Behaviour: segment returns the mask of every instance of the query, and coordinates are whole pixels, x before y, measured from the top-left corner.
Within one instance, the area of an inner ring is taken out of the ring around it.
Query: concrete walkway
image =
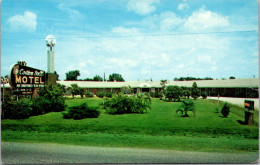
[[[254,104],[255,110],[259,110],[259,100],[258,98],[241,98],[225,97],[219,97],[219,100],[222,101],[226,101],[233,104],[240,105],[238,106],[244,107],[244,101],[245,99],[248,100],[253,100],[254,102]],[[218,100],[218,97],[208,97],[208,99],[211,99]]]
[[[68,145],[44,143],[28,143],[6,142],[2,142],[2,163],[9,164],[45,164],[68,163],[249,163],[258,161],[258,153],[252,153],[248,152],[242,153],[222,153],[204,152],[176,151],[172,150],[150,149],[122,148],[96,147],[82,146]]]

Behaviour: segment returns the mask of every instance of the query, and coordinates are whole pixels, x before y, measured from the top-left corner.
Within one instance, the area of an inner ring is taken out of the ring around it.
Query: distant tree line
[[[175,76],[174,81],[186,81],[201,80],[213,80],[213,78],[209,77],[202,78],[190,77],[182,77],[178,78],[176,77]],[[237,79],[233,76],[230,76],[229,79]],[[222,78],[222,80],[225,80],[227,78]]]
[[[66,73],[66,78],[65,80],[81,81],[104,81],[102,80],[106,81],[107,80],[98,75],[96,75],[92,78],[78,79],[78,76],[80,76],[80,71],[78,70],[73,70]],[[110,73],[108,81],[125,81],[121,74],[115,73],[111,74]]]
[[[190,77],[182,77],[178,78],[176,77],[175,76],[174,81],[185,81],[198,80],[213,80],[213,78],[209,77],[202,78]]]

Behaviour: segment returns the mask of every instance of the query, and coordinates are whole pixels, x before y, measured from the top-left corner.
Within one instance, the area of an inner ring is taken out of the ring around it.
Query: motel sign
[[[44,71],[30,67],[23,65],[19,64],[15,64],[10,71],[9,78],[9,80],[10,86],[14,89],[22,92],[22,94],[27,94],[32,93],[27,91],[34,91],[31,89],[36,88],[43,87],[45,84],[45,71]]]

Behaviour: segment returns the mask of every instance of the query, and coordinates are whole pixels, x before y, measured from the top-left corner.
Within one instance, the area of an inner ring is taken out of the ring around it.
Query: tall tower
[[[47,52],[47,73],[54,73],[55,69],[54,71],[54,51],[52,49],[55,45],[56,44],[56,40],[54,36],[52,35],[48,35],[45,40],[46,42],[46,46],[50,48]]]
[[[54,65],[55,67],[54,61],[55,61],[54,59],[55,55],[53,50],[52,50],[56,43],[56,40],[54,36],[52,35],[48,35],[45,40],[46,42],[46,46],[49,47],[49,50],[47,50],[47,82],[52,84],[55,85],[56,85],[57,75],[53,73],[55,72]]]

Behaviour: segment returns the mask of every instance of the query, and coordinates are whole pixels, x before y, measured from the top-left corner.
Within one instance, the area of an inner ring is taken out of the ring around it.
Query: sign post
[[[254,122],[253,118],[254,114],[254,101],[250,100],[245,100],[244,103],[244,107],[246,108],[245,113],[245,124],[253,124]]]

